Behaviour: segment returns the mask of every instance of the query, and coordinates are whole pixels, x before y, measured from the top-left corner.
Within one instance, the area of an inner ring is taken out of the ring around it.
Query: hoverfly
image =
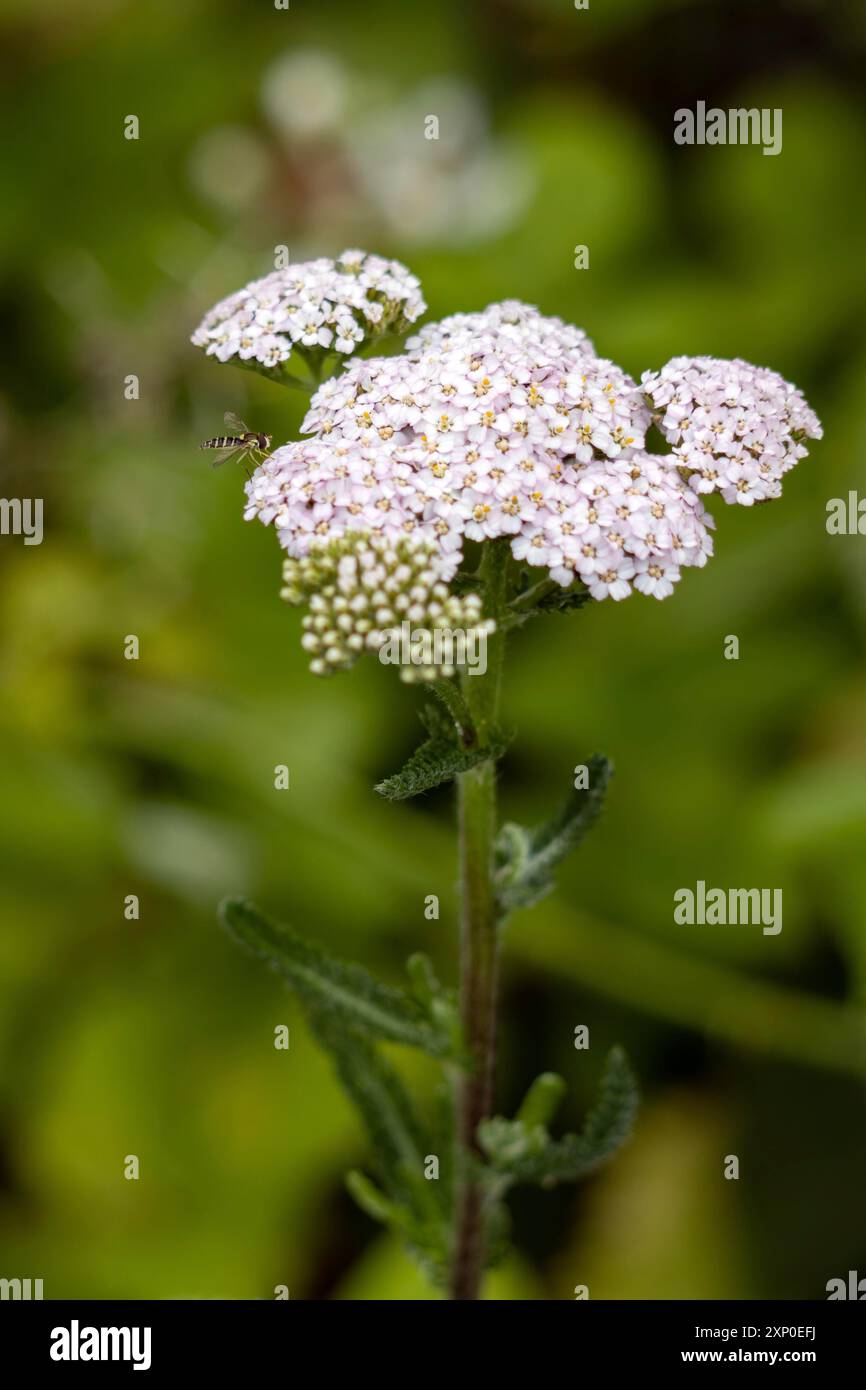
[[[201,443],[200,448],[220,451],[220,456],[214,459],[212,466],[217,467],[232,459],[245,464],[247,457],[257,465],[266,457],[270,447],[272,436],[249,430],[245,423],[233,412],[229,411],[224,416],[225,424],[232,433],[212,438]]]

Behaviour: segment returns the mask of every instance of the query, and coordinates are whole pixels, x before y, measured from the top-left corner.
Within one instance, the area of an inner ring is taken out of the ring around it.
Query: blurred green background
[[[414,746],[418,697],[373,662],[326,684],[306,674],[297,615],[278,600],[279,553],[272,533],[241,521],[241,471],[211,472],[196,448],[231,407],[281,440],[296,433],[303,402],[272,384],[202,357],[187,337],[209,304],[270,267],[281,242],[295,261],[357,245],[404,259],[421,278],[433,317],[516,296],[584,326],[600,350],[636,374],[681,352],[741,356],[795,379],[823,420],[827,437],[786,481],[783,501],[753,510],[718,506],[717,557],[662,605],[640,597],[540,623],[512,643],[505,714],[521,731],[505,766],[504,814],[538,818],[568,787],[573,765],[600,749],[618,768],[604,821],[562,875],[559,894],[511,923],[506,948],[499,1100],[506,1112],[538,1069],[560,1069],[569,1082],[566,1122],[580,1123],[610,1042],[624,1041],[641,1079],[645,1103],[634,1142],[611,1168],[577,1190],[516,1196],[517,1256],[489,1283],[491,1297],[570,1299],[579,1282],[596,1298],[824,1298],[826,1280],[865,1266],[866,539],[826,535],[825,503],[861,485],[866,444],[866,271],[863,254],[866,14],[861,5],[595,0],[582,12],[565,0],[267,4],[6,0],[2,7],[2,495],[45,498],[44,545],[1,538],[0,1275],[44,1278],[46,1297],[269,1298],[280,1283],[296,1298],[430,1298],[398,1248],[350,1204],[341,1175],[370,1157],[365,1139],[289,996],[215,927],[217,900],[237,891],[393,980],[410,950],[425,948],[448,979],[455,971],[455,868],[449,792],[394,806],[371,790]],[[696,102],[783,108],[784,149],[674,147],[673,110]],[[673,892],[696,883],[783,888],[785,929],[674,926]],[[289,764],[291,790],[274,791],[274,764]],[[272,1047],[277,1023],[291,1026],[290,1052]],[[727,1153],[740,1155],[740,1182],[722,1178]],[[424,920],[426,894],[441,895],[441,920]],[[440,141],[423,140],[423,117],[439,115]],[[571,1045],[578,1023],[590,1025],[590,1052]],[[140,921],[124,920],[124,897],[140,895]],[[140,661],[122,659],[128,633],[140,637]],[[129,1153],[140,1156],[140,1182],[122,1178]],[[723,659],[726,635],[739,635],[740,661]],[[127,114],[140,117],[140,140],[122,138]],[[140,376],[140,400],[123,399],[127,374]],[[575,245],[589,246],[590,269],[574,269]]]

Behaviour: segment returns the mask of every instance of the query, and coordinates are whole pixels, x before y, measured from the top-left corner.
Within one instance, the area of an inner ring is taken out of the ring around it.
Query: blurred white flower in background
[[[486,110],[479,94],[467,82],[454,78],[442,78],[424,84],[395,103],[379,106],[347,130],[347,146],[356,181],[390,230],[402,240],[423,243],[458,244],[495,237],[510,226],[528,202],[533,185],[527,164],[516,152],[490,134]],[[438,121],[437,139],[426,139],[425,123],[432,115]]]
[[[189,159],[190,179],[198,193],[223,213],[257,213],[256,232],[261,233],[261,210],[265,207],[302,256],[306,237],[321,245],[323,227],[336,239],[379,233],[411,245],[458,246],[493,239],[509,229],[527,206],[534,186],[528,162],[517,149],[491,131],[487,109],[479,92],[465,80],[444,75],[400,94],[351,70],[335,55],[310,47],[279,56],[263,74],[260,103],[269,130],[259,134],[238,124],[215,127],[194,146]]]
[[[267,71],[262,81],[261,98],[264,111],[274,129],[287,138],[311,138],[329,134],[338,135],[348,112],[350,92],[350,76],[340,60],[325,51],[301,48],[282,55]]]
[[[230,211],[243,207],[257,198],[265,188],[271,173],[271,162],[266,143],[259,136],[239,124],[214,127],[194,145],[188,164],[191,181],[196,190],[210,201]]]

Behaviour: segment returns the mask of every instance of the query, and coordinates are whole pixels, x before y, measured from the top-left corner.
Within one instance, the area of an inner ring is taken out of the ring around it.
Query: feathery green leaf
[[[587,589],[580,586],[560,590],[544,596],[538,602],[537,611],[542,613],[551,612],[565,613],[579,609],[591,601],[591,595]]]
[[[440,1057],[450,1055],[454,1038],[416,999],[400,990],[381,983],[362,966],[340,960],[304,939],[290,928],[265,916],[253,904],[241,899],[227,899],[220,907],[221,920],[235,938],[264,960],[289,983],[305,1002],[324,1012],[334,1013],[341,1020],[369,1036],[406,1044]]]
[[[387,799],[400,800],[417,795],[455,778],[483,761],[501,758],[510,740],[506,735],[498,731],[482,745],[463,746],[458,740],[451,721],[444,712],[435,706],[427,705],[421,716],[429,737],[417,748],[400,771],[376,785],[376,792]]]
[[[612,771],[612,764],[601,755],[594,755],[588,763],[588,786],[584,789],[573,789],[550,820],[530,830],[510,822],[504,825],[496,841],[497,896],[503,912],[532,906],[554,888],[554,870],[568,853],[580,843],[600,813]]]
[[[350,1176],[349,1189],[366,1212],[399,1230],[433,1281],[443,1281],[448,1259],[450,1184],[425,1179],[424,1170],[428,1156],[435,1152],[431,1136],[420,1121],[400,1077],[371,1041],[375,1038],[416,1046],[440,1058],[457,1054],[458,1046],[452,1018],[446,1015],[447,994],[420,960],[412,966],[411,975],[420,998],[383,985],[361,967],[335,959],[241,899],[229,899],[220,906],[220,917],[231,933],[284,977],[300,997],[315,1037],[331,1056],[344,1090],[357,1108],[370,1137],[386,1192],[382,1195],[362,1173]]]
[[[415,1188],[411,1175],[423,1176],[424,1157],[429,1151],[429,1142],[401,1080],[393,1068],[367,1038],[348,1027],[330,1011],[308,1005],[307,1013],[313,1033],[334,1060],[342,1085],[357,1107],[372,1141],[377,1161],[390,1196],[405,1203],[414,1200]]]
[[[563,1181],[575,1181],[593,1172],[615,1153],[630,1135],[637,1111],[638,1099],[637,1085],[623,1049],[614,1047],[607,1058],[600,1085],[599,1099],[589,1114],[581,1133],[567,1135],[558,1140],[551,1140],[544,1124],[529,1125],[519,1119],[510,1121],[500,1116],[484,1121],[479,1128],[479,1143],[490,1161],[494,1173],[505,1187],[515,1183],[535,1182],[549,1188]]]
[[[466,746],[475,738],[474,724],[470,708],[456,680],[441,678],[430,683],[430,690],[441,702],[449,714],[461,742]]]
[[[419,1119],[399,1075],[367,1038],[344,1026],[333,1015],[313,1007],[307,1009],[314,1034],[334,1060],[342,1086],[359,1111],[370,1138],[387,1195],[382,1195],[364,1174],[349,1175],[349,1190],[365,1212],[400,1232],[433,1282],[442,1283],[446,1275],[450,1234],[450,1219],[446,1191],[438,1181],[425,1179],[424,1170],[427,1158],[433,1151],[433,1140]]]

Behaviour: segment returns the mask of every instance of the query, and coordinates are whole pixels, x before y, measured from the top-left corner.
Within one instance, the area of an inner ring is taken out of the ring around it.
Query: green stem
[[[458,819],[461,871],[460,1009],[464,1044],[471,1059],[471,1066],[458,1081],[456,1118],[458,1174],[451,1294],[457,1300],[478,1299],[484,1258],[484,1194],[472,1171],[479,1123],[490,1113],[496,1045],[497,937],[496,909],[492,886],[492,846],[495,829],[495,764],[488,760],[460,776],[458,784]]]
[[[496,831],[496,765],[490,758],[458,777],[458,824],[461,896],[460,1007],[463,1038],[471,1063],[458,1082],[456,1099],[457,1173],[451,1295],[455,1300],[473,1300],[479,1297],[485,1251],[485,1193],[475,1173],[478,1124],[491,1113],[496,1047],[496,1005],[498,966],[498,910],[493,883],[493,848]],[[465,675],[461,684],[479,737],[483,742],[493,729],[497,717],[504,652],[504,635],[496,632],[487,642],[487,670],[483,676]],[[505,609],[510,561],[507,545],[487,543],[479,575],[484,584],[485,613],[498,619]]]

